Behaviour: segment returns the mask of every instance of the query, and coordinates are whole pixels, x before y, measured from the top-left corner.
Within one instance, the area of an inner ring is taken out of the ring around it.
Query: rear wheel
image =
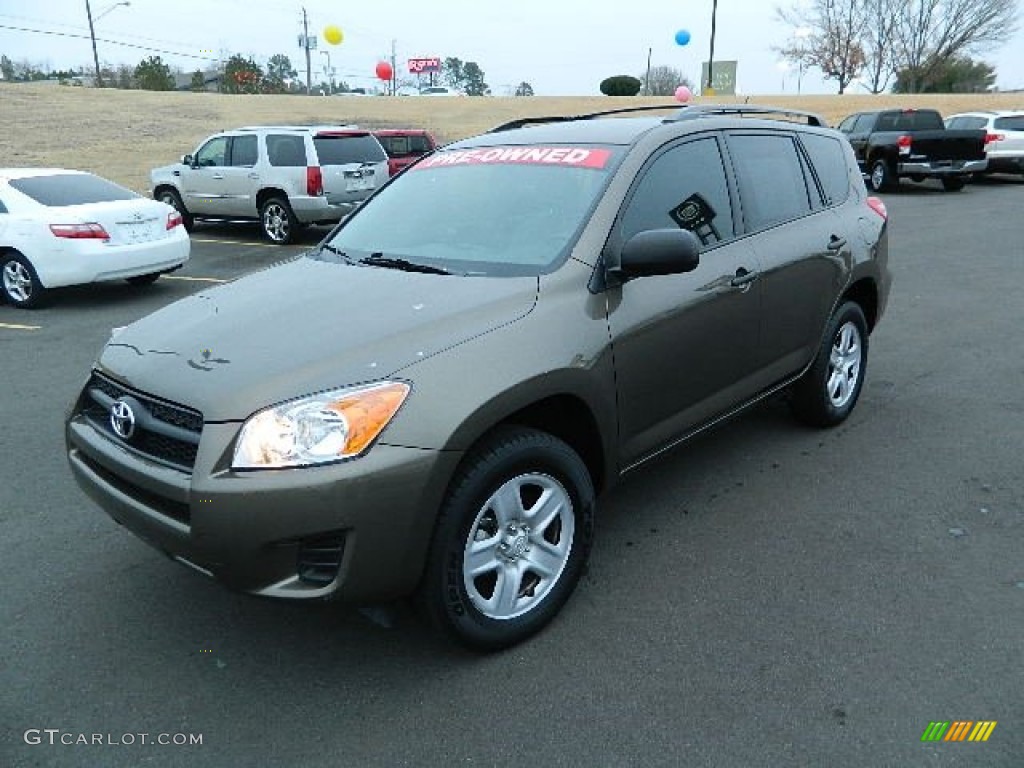
[[[187,231],[191,231],[194,224],[194,220],[191,214],[187,211],[179,194],[174,189],[162,188],[156,197],[157,200],[175,208],[181,216],[183,225]]]
[[[853,302],[845,302],[836,311],[830,321],[821,347],[811,367],[793,387],[791,401],[794,413],[800,420],[813,426],[826,427],[837,425],[847,418],[855,406],[861,391],[866,372],[868,345],[867,323],[859,305]]]
[[[881,192],[889,190],[895,182],[895,176],[892,171],[888,162],[883,159],[878,159],[873,163],[869,179],[870,185],[873,191],[877,192]]]
[[[47,290],[42,285],[32,264],[21,254],[15,251],[6,251],[0,255],[0,286],[7,301],[14,306],[21,308],[30,308],[39,306]]]
[[[469,455],[443,504],[418,597],[421,606],[437,627],[463,644],[483,650],[496,650],[510,646],[538,632],[557,614],[576,586],[589,553],[593,527],[594,489],[586,466],[570,446],[549,434],[532,429],[507,427],[498,430]]]
[[[958,191],[963,189],[965,185],[965,179],[961,177],[946,177],[942,179],[942,185],[945,191]]]
[[[293,240],[299,226],[287,200],[277,197],[272,197],[264,201],[260,208],[260,225],[265,236],[272,242],[279,245],[285,245]]]

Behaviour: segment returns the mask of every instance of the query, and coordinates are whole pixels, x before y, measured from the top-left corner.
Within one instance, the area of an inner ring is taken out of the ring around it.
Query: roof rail
[[[577,115],[556,115],[516,119],[499,125],[487,131],[493,133],[515,129],[531,125],[592,119],[593,118],[619,114],[650,111],[660,111],[678,109],[678,104],[665,104],[667,105],[641,106],[615,109]]]
[[[709,116],[728,115],[744,116],[749,115],[757,116],[772,115],[801,118],[808,126],[828,127],[827,123],[823,117],[817,114],[804,111],[781,108],[740,104],[724,104],[720,105],[694,105],[681,107],[673,119],[679,121]]]

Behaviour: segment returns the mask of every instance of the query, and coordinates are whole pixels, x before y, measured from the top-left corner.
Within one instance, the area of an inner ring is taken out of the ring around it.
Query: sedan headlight
[[[232,465],[234,469],[262,469],[306,466],[328,463],[359,455],[373,442],[397,412],[410,392],[410,386],[403,382],[388,381],[366,386],[323,392],[268,408],[253,415],[244,424],[235,448]]]

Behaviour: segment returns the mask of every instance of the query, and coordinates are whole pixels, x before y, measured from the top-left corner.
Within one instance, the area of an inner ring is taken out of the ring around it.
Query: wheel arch
[[[256,206],[258,214],[266,201],[271,198],[278,197],[282,198],[287,204],[288,196],[284,190],[278,187],[266,187],[258,190],[256,197]]]
[[[855,302],[860,306],[867,322],[869,333],[873,331],[878,319],[879,298],[877,285],[871,277],[863,277],[849,286],[837,304],[837,307],[846,301]]]

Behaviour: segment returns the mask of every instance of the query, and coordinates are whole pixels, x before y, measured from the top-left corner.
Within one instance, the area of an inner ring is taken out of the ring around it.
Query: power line
[[[104,38],[96,38],[97,42],[152,52],[205,61],[219,61],[219,56],[204,56],[163,49]],[[37,29],[0,24],[0,29],[6,29],[16,31],[79,39],[89,40],[90,36],[86,34],[80,34]]]

